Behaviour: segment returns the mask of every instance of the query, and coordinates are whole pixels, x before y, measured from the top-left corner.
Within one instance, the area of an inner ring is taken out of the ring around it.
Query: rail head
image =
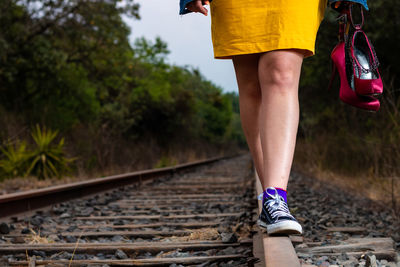
[[[144,180],[173,174],[177,172],[222,160],[237,156],[237,155],[230,156],[216,157],[204,160],[181,164],[170,167],[151,169],[116,175],[99,178],[96,178],[85,181],[61,185],[53,186],[45,188],[13,193],[0,196],[0,218],[8,217],[17,214],[34,210],[40,208],[72,199],[82,197],[103,191],[107,191],[118,187],[143,181]]]

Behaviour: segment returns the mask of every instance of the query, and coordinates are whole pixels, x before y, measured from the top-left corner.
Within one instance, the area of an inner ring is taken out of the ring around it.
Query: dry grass
[[[37,232],[35,231],[31,228],[29,228],[29,229],[31,233],[26,236],[28,237],[24,238],[24,241],[29,244],[45,244],[52,243],[54,242],[46,237],[42,237],[40,234],[40,230]]]
[[[216,240],[220,238],[220,236],[217,229],[213,228],[201,228],[203,229],[194,230],[190,235],[186,236],[173,236],[168,239],[175,241],[176,242],[180,242],[194,240]]]
[[[353,194],[371,199],[388,207],[391,207],[394,212],[399,215],[400,195],[400,177],[392,176],[384,177],[375,175],[369,168],[352,174],[348,174],[343,170],[333,171],[326,168],[322,162],[326,159],[322,149],[318,146],[314,145],[306,144],[300,140],[297,142],[296,153],[294,158],[293,169],[314,178],[321,182],[329,183]],[[338,161],[346,159],[338,157]]]
[[[399,90],[394,85],[395,76],[388,69],[383,71],[384,93],[380,98],[381,106],[379,111],[374,113],[361,111],[348,105],[325,106],[322,112],[315,113],[311,109],[305,113],[304,119],[300,122],[301,136],[297,141],[294,162],[294,167],[303,172],[311,175],[323,182],[329,182],[345,190],[351,190],[351,194],[358,194],[369,198],[390,207],[400,215],[400,164],[397,164],[400,160],[400,98],[398,94]]]
[[[37,232],[30,227],[29,226],[30,233],[24,239],[25,242],[29,244],[45,244],[52,243],[55,242],[51,240],[46,237],[42,237],[40,234],[40,230]],[[36,256],[29,257],[28,252],[26,249],[25,252],[27,262],[29,262],[29,266],[31,266],[31,263],[36,261]]]
[[[46,237],[42,237],[40,234],[40,230],[37,232],[31,228],[29,226],[29,229],[31,233],[25,238],[24,239],[25,242],[29,244],[43,244],[54,243],[54,241]],[[71,266],[73,259],[74,256],[83,232],[85,231],[82,231],[77,240],[68,266]],[[31,259],[35,260],[35,258],[29,257],[28,252],[27,250],[25,251],[27,260],[29,263]],[[60,252],[60,254],[62,253],[64,252]]]
[[[74,256],[77,248],[79,244],[79,242],[81,238],[82,234],[84,231],[82,231],[79,236],[76,242],[73,252],[71,256],[71,258],[69,262],[69,265],[68,266],[70,267],[72,263],[73,259]]]
[[[247,224],[238,223],[232,227],[233,232],[236,234],[239,239],[251,238],[251,232],[253,232],[253,227]]]
[[[153,168],[160,167],[174,166],[174,165],[197,161],[212,157],[221,156],[234,152],[209,148],[205,150],[198,149],[196,152],[196,147],[190,147],[185,150],[181,147],[177,147],[168,153],[157,155],[148,154],[148,155],[139,152],[138,153],[127,158],[135,162],[135,158],[139,158],[135,164],[119,165],[115,164],[104,169],[96,169],[91,171],[83,170],[78,171],[77,175],[72,177],[54,178],[44,180],[40,180],[34,177],[19,177],[0,181],[0,195],[26,191],[34,189],[46,188],[46,187],[82,181],[95,178],[102,177]],[[177,149],[183,149],[180,151]]]
[[[216,228],[206,228],[204,229],[200,229],[193,232],[189,235],[187,241],[192,240],[215,240],[219,238],[219,234]]]
[[[190,136],[175,136],[175,140],[169,140],[169,144],[160,144],[155,137],[147,136],[140,140],[127,140],[121,136],[114,136],[107,130],[97,130],[89,129],[85,126],[80,126],[70,132],[64,136],[66,141],[65,147],[68,157],[73,157],[78,159],[73,163],[75,164],[73,173],[67,177],[60,179],[55,179],[39,180],[33,177],[21,178],[18,177],[10,179],[0,180],[0,195],[5,194],[24,191],[91,179],[92,178],[101,177],[164,166],[169,166],[235,153],[239,148],[234,144],[223,144],[225,145],[212,144],[204,140],[194,138]],[[3,121],[5,126],[0,133],[0,147],[6,139],[10,141],[21,140],[29,140],[30,136],[28,130],[20,120],[16,118],[4,116],[0,116],[0,121]]]
[[[0,182],[0,195],[12,193],[17,192],[27,191],[29,190],[43,188],[51,186],[69,183],[85,180],[88,178],[82,177],[65,177],[61,179],[55,178],[48,179],[44,180],[40,180],[35,177],[16,177],[18,178],[8,179]]]

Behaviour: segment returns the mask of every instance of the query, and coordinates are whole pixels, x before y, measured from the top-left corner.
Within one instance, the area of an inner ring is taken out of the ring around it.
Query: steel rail
[[[236,155],[232,156],[216,157],[208,159],[192,162],[169,167],[139,171],[123,174],[91,179],[86,181],[67,184],[32,190],[8,194],[0,196],[0,218],[10,217],[10,216],[30,211],[47,206],[76,198],[81,198],[92,194],[135,183],[139,183],[145,180],[158,177],[172,175],[179,172],[196,167],[208,164],[224,159],[235,157]]]

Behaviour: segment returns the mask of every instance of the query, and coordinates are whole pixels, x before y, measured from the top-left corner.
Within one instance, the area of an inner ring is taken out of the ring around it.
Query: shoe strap
[[[347,19],[347,14],[341,14],[335,19],[338,21],[339,25],[339,29],[338,38],[339,42],[344,42],[346,41],[346,37],[348,34],[349,29],[349,25]]]
[[[359,29],[352,34],[351,40],[349,40],[351,48],[349,51],[351,58],[353,66],[357,66],[356,70],[358,71],[358,75],[361,76],[362,73],[368,73],[377,70],[380,64],[373,46],[369,39],[363,30]],[[365,44],[369,47],[367,48],[370,52],[370,57],[368,58],[369,62],[370,68],[367,69],[362,66],[359,62],[357,58],[354,53],[355,49],[355,41],[356,35],[362,35],[362,39],[363,37]]]
[[[348,1],[342,1],[341,4],[342,6],[340,10],[340,13],[336,19],[339,23],[339,34],[338,36],[339,42],[344,41],[346,42],[348,37],[350,25],[351,24],[355,30],[361,30],[364,24],[364,18],[363,9],[361,5],[362,4],[355,3]],[[360,8],[361,16],[361,23],[359,24],[355,24],[353,17],[353,6],[357,4]]]
[[[361,17],[361,24],[354,24],[353,15],[353,7],[354,3],[350,4],[348,9],[345,11],[349,13],[350,21],[354,29],[358,30],[361,29],[364,24],[364,18],[363,9],[361,5],[359,3],[358,6],[360,7]]]
[[[356,70],[358,71],[359,77],[363,73],[367,73],[373,71],[377,69],[379,65],[379,61],[376,55],[375,49],[365,33],[362,29],[364,22],[364,17],[362,5],[350,2],[346,2],[341,12],[345,19],[344,23],[346,24],[346,31],[340,29],[341,36],[347,45],[346,46],[350,57],[352,62],[352,66],[356,66]],[[370,51],[369,63],[371,68],[369,69],[364,68],[358,61],[354,54],[355,46],[354,44],[356,35],[361,35],[365,42],[368,47],[367,49]],[[361,24],[354,24],[353,13],[353,6],[359,5],[361,16]],[[350,26],[346,18],[350,18],[350,22],[355,30],[351,32],[351,36],[349,36],[349,32],[347,28]]]

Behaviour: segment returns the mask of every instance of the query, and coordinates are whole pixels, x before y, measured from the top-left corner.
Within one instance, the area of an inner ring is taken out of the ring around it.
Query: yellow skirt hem
[[[294,40],[288,40],[289,42],[285,43],[280,40],[279,44],[263,43],[239,43],[228,45],[229,49],[224,49],[215,44],[214,49],[214,59],[232,59],[233,56],[240,55],[260,53],[283,49],[301,49],[306,50],[303,58],[307,58],[315,55],[315,40],[309,40],[309,41],[302,39],[296,39]]]

